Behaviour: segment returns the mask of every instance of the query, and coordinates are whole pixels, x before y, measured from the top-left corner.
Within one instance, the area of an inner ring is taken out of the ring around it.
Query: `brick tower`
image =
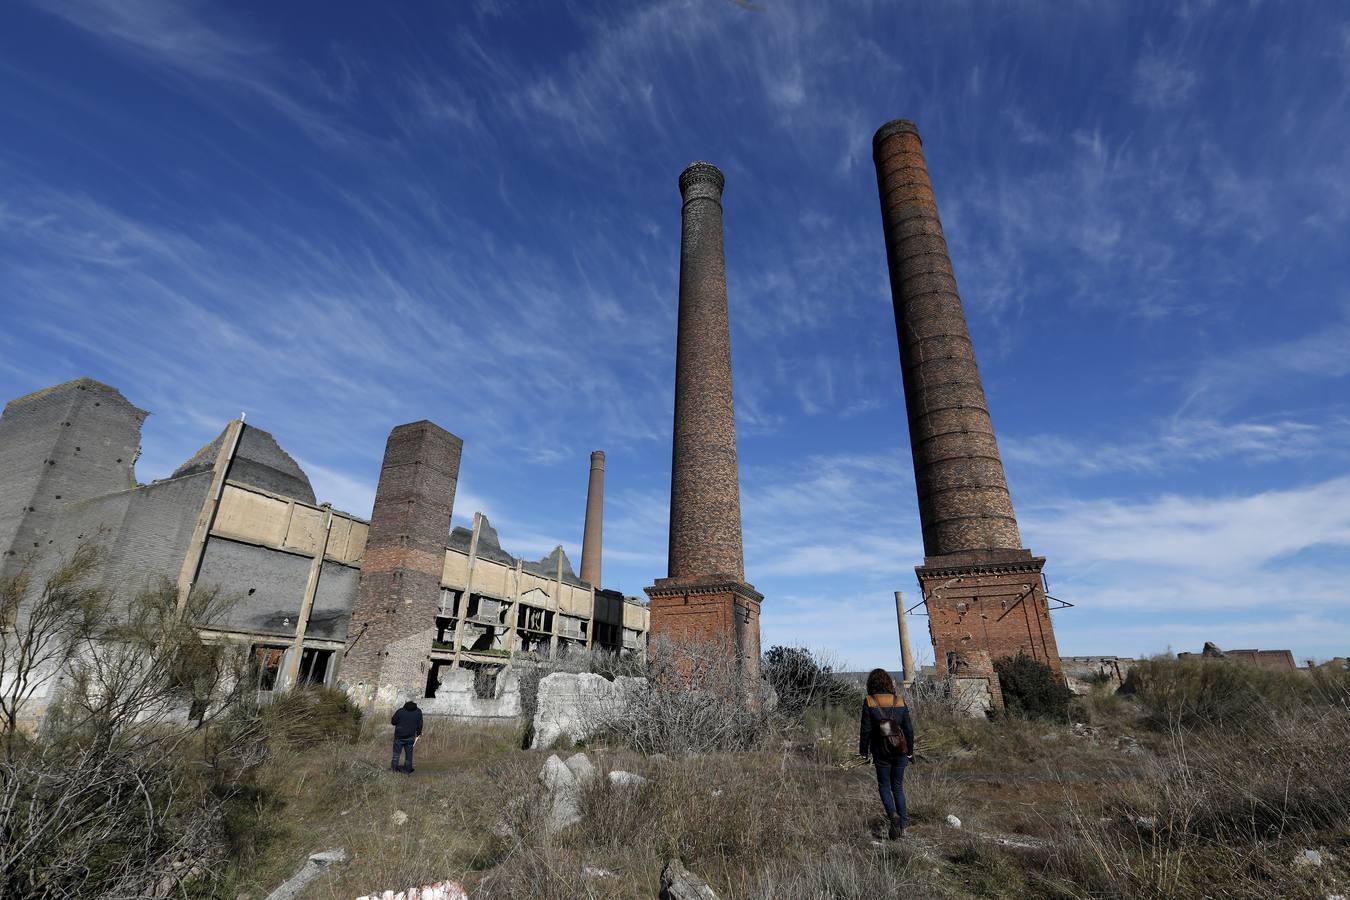
[[[880,127],[873,143],[925,553],[924,564],[915,569],[926,600],[937,666],[955,667],[982,650],[994,659],[1025,651],[1062,674],[1041,574],[1045,561],[1023,548],[989,412],[916,126],[908,120],[895,120]]]
[[[430,651],[435,637],[439,595],[463,440],[426,420],[395,427],[388,438],[375,498],[360,581],[359,594],[351,613],[347,654],[342,662],[341,681],[357,702],[389,706],[406,699],[422,697]]]
[[[721,202],[725,176],[714,165],[695,161],[680,175],[679,186],[683,198],[668,575],[645,590],[650,597],[651,635],[679,642],[725,643],[736,654],[739,668],[748,685],[757,683],[759,671],[759,613],[763,597],[745,580],[744,571]]]

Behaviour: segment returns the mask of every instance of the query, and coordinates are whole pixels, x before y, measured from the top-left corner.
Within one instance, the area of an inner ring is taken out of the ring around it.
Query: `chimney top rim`
[[[884,140],[896,134],[904,133],[913,134],[922,146],[922,138],[916,125],[912,120],[900,118],[889,121],[878,128],[873,137],[873,146],[875,151]]]
[[[696,161],[691,163],[684,169],[679,178],[679,186],[682,196],[686,193],[689,187],[696,182],[705,182],[713,184],[719,194],[723,191],[725,184],[725,177],[722,171],[714,164],[704,161]]]

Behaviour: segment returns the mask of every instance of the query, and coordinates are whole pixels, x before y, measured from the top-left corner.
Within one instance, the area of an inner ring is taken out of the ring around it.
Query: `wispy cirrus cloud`
[[[340,93],[329,89],[310,72],[298,70],[287,62],[275,43],[240,25],[238,21],[195,1],[180,3],[169,0],[45,0],[36,6],[82,30],[93,40],[175,76],[206,84],[223,85],[259,100],[303,130],[311,138],[328,146],[352,146],[369,141],[369,136],[357,130],[321,102]]]

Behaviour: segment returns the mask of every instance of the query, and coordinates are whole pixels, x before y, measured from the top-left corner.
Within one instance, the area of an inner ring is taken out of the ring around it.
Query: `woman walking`
[[[865,758],[870,757],[875,766],[880,797],[889,822],[889,837],[893,840],[900,838],[908,824],[906,802],[903,790],[904,771],[914,754],[914,733],[909,711],[892,678],[884,669],[878,668],[869,672],[861,716],[859,739],[859,754]]]

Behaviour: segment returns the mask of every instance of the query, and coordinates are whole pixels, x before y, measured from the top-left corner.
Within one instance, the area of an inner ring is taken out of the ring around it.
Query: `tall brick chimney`
[[[591,454],[582,548],[580,578],[597,589],[601,588],[602,566],[603,510],[604,501],[605,451],[597,450]]]
[[[928,606],[936,660],[945,660],[952,651],[987,650],[994,659],[1024,651],[1061,671],[1041,575],[1045,560],[1023,548],[972,344],[940,220],[918,130],[912,122],[901,119],[884,124],[875,134],[873,144],[925,553],[924,565],[916,569]]]
[[[389,706],[423,694],[430,651],[435,635],[441,581],[463,440],[427,420],[395,427],[388,438],[374,503],[357,598],[351,614],[347,649],[339,679],[358,702]]]
[[[675,641],[724,642],[735,651],[748,684],[757,684],[759,667],[759,615],[762,596],[745,582],[736,444],[721,197],[726,179],[718,168],[706,162],[694,162],[681,173],[682,220],[668,576],[646,590],[651,600],[651,636],[667,636]]]

